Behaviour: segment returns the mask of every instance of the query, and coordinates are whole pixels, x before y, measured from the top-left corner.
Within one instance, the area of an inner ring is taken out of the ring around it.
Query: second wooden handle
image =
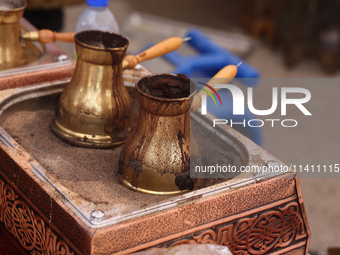
[[[237,67],[234,65],[228,65],[219,71],[207,84],[214,88],[217,80],[215,79],[219,78],[218,83],[221,84],[226,84],[228,83],[236,76],[237,72]],[[201,104],[201,98],[203,94],[205,94],[209,97],[209,94],[203,90],[200,90],[199,93],[195,94],[192,103],[192,111],[196,111],[200,108]],[[204,89],[207,90],[213,94],[214,93],[209,87],[205,86]],[[218,91],[220,89],[218,88],[214,90]]]
[[[164,55],[173,51],[177,49],[181,46],[183,41],[182,38],[178,37],[173,37],[166,39],[139,54],[135,56],[131,55],[126,56],[124,59],[123,65],[123,69],[131,69],[135,67],[138,63],[145,61]]]

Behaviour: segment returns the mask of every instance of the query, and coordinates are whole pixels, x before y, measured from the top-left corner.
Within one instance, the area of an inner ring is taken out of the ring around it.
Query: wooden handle
[[[42,43],[49,43],[57,41],[70,42],[74,42],[74,37],[75,33],[59,33],[51,31],[52,30],[42,29],[44,30],[37,31],[33,31],[27,32],[21,35],[21,37],[25,40],[38,41]]]
[[[237,67],[234,65],[228,65],[219,71],[207,84],[214,88],[215,83],[217,83],[213,80],[219,78],[218,83],[221,84],[226,84],[230,82],[236,75],[237,73]],[[209,94],[208,93],[200,89],[199,93],[195,94],[192,103],[192,111],[196,111],[200,108],[201,104],[201,98],[203,94],[206,94],[208,98]],[[203,88],[213,94],[214,93],[211,89],[206,86]],[[218,88],[214,90],[218,91],[220,89]]]
[[[68,42],[74,42],[74,37],[75,33],[59,33],[51,31],[51,30],[44,29],[39,31],[39,37],[38,41],[42,43],[48,43],[57,41]]]
[[[152,59],[166,54],[178,49],[182,44],[183,40],[179,37],[171,37],[159,43],[144,51],[136,56],[130,55],[126,56],[123,61],[123,69],[131,69],[135,67],[138,63]]]

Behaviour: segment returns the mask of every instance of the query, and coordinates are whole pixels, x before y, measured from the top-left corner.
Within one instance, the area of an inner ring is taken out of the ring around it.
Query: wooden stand
[[[75,198],[69,195],[63,187],[52,182],[46,170],[46,175],[39,173],[39,163],[33,158],[0,127],[0,218],[1,234],[6,240],[6,245],[13,242],[12,246],[0,246],[0,251],[5,252],[12,248],[14,254],[33,254],[55,254],[59,252],[66,255],[75,254],[126,254],[152,248],[168,247],[186,243],[212,243],[228,246],[233,253],[252,254],[308,254],[310,235],[299,179],[295,173],[287,173],[278,177],[258,178],[251,178],[219,184],[183,195],[175,196],[170,200],[153,207],[147,205],[143,208],[117,220],[105,223],[87,222],[84,215],[77,213]],[[230,127],[221,130],[237,145],[245,151],[249,165],[269,164],[273,162],[283,164],[278,160]],[[3,108],[14,98],[19,98],[24,88],[0,91],[0,104]],[[135,76],[144,74],[138,71],[125,71],[125,82],[132,96]],[[48,89],[47,84],[39,86],[43,88]]]

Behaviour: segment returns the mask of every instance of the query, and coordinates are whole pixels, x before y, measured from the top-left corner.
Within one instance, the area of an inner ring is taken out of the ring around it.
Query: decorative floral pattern
[[[190,239],[183,239],[172,244],[169,246],[175,246],[180,244],[195,243],[210,243],[228,246],[233,253],[238,255],[249,254],[256,254],[261,255],[278,248],[285,248],[293,242],[307,237],[307,235],[303,221],[299,211],[299,204],[296,202],[290,202],[283,207],[276,210],[269,211],[247,218],[242,218],[235,222],[224,226],[220,226],[215,229],[209,229],[197,234],[192,235]]]
[[[0,220],[5,226],[8,232],[12,234],[18,241],[24,249],[31,252],[32,255],[73,255],[74,253],[70,251],[66,243],[58,238],[49,227],[45,226],[45,222],[30,209],[25,203],[18,199],[18,196],[9,185],[0,180]]]
[[[208,243],[224,245],[229,247],[233,254],[241,255],[252,254],[261,255],[288,246],[294,242],[299,241],[307,237],[306,229],[300,213],[299,204],[296,202],[290,202],[285,205],[276,209],[256,214],[250,217],[241,218],[225,225],[219,225],[194,234],[180,240],[170,243],[168,241],[169,246],[162,243],[162,247],[173,246],[190,243]],[[39,216],[22,201],[21,201],[10,186],[0,179],[0,222],[2,222],[9,233],[13,235],[23,247],[33,255],[73,255],[66,243],[58,238]]]

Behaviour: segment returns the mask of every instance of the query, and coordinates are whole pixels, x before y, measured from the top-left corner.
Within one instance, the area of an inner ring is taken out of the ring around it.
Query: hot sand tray
[[[26,60],[26,64],[22,66],[4,70],[0,70],[0,90],[14,87],[18,87],[60,79],[71,77],[73,74],[75,66],[75,61],[53,43],[44,44],[37,42],[29,41],[25,41],[24,53]],[[26,19],[22,18],[20,22],[20,29],[23,31],[37,31],[35,27],[29,23]]]
[[[53,118],[59,95],[69,80],[60,80],[55,82],[21,88],[0,91],[0,221],[0,225],[14,245],[13,248],[24,254],[30,254],[34,251],[40,254],[54,254],[58,251],[63,251],[67,254],[125,254],[153,247],[167,247],[181,243],[214,243],[226,245],[234,252],[247,252],[251,254],[307,254],[310,235],[299,182],[294,173],[278,174],[253,174],[241,175],[222,183],[212,183],[208,186],[185,194],[173,196],[157,196],[139,193],[127,189],[119,183],[116,173],[120,148],[101,150],[75,147],[62,142],[52,134],[49,126]],[[221,127],[212,131],[211,124],[212,115],[201,116],[197,113],[192,116],[193,124],[212,136],[219,136],[230,152],[235,154],[244,165],[283,164],[275,158],[230,127]],[[135,98],[133,84],[145,71],[124,71],[124,80],[132,98],[132,122],[135,123],[138,112],[138,104]]]

